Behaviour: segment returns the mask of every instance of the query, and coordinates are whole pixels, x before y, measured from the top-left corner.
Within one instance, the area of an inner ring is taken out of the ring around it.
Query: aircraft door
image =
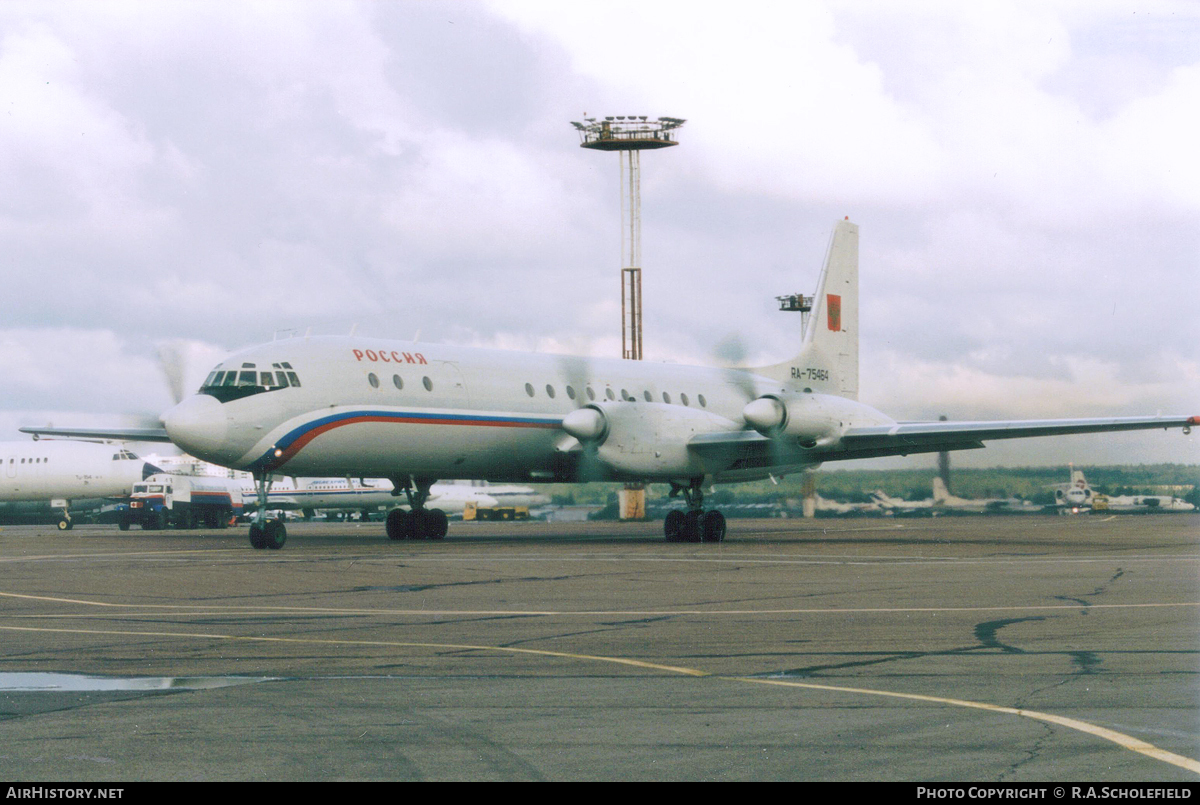
[[[6,460],[7,477],[14,478],[17,476],[16,457],[11,457]]]
[[[449,406],[469,406],[469,396],[463,375],[457,363],[446,361],[439,362],[441,371],[439,373],[442,377],[442,382],[446,387],[442,395]]]

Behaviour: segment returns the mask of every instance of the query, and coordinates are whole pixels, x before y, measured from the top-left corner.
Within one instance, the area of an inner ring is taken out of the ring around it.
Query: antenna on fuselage
[[[350,330],[349,335],[352,336],[354,335],[358,325],[356,321],[352,326]]]

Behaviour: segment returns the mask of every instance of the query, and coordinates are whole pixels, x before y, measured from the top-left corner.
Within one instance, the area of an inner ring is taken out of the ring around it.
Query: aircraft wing
[[[110,440],[170,443],[170,439],[163,427],[153,428],[95,429],[77,429],[46,427],[21,427],[20,432],[41,436],[98,440]]]
[[[1155,416],[1147,417],[1086,418],[1074,419],[956,422],[940,421],[851,428],[844,433],[839,441],[830,446],[826,460],[865,457],[869,455],[903,455],[909,453],[978,448],[989,440],[1165,428],[1187,428],[1200,423],[1200,417]]]
[[[1134,417],[965,422],[919,422],[850,428],[838,439],[827,445],[804,450],[782,439],[773,439],[751,430],[701,434],[691,440],[688,446],[706,458],[730,461],[733,469],[776,467],[796,464],[966,449],[982,448],[990,440],[1163,428],[1189,428],[1200,423],[1200,417],[1156,416],[1152,417]]]

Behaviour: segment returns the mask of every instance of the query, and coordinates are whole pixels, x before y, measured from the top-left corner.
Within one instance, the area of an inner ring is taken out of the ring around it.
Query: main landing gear
[[[254,549],[262,549],[269,548],[275,550],[281,549],[287,540],[286,528],[281,520],[267,520],[267,511],[268,495],[273,479],[268,472],[255,473],[254,478],[258,504],[254,519],[250,526],[249,533],[250,543]]]
[[[687,503],[687,511],[675,509],[669,512],[665,519],[664,526],[665,537],[668,542],[723,542],[726,530],[725,517],[717,510],[703,511],[703,491],[701,487],[703,479],[693,479],[688,486],[672,483],[671,497],[675,497],[682,493]]]
[[[435,479],[409,477],[404,479],[393,478],[393,495],[406,494],[411,511],[394,509],[388,513],[386,523],[387,536],[392,540],[404,540],[408,539],[423,540],[443,540],[448,530],[448,518],[444,511],[437,509],[426,509],[424,505],[429,496],[429,491]]]

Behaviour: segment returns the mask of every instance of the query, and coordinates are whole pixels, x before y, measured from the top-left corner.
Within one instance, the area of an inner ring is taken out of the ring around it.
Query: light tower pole
[[[663,148],[677,145],[672,132],[685,124],[683,119],[664,117],[650,122],[646,116],[611,116],[599,121],[594,118],[585,118],[585,122],[571,122],[581,136],[581,147],[601,151],[618,151],[621,185],[622,219],[622,279],[621,288],[622,310],[622,358],[639,360],[643,358],[641,252],[640,151]]]

